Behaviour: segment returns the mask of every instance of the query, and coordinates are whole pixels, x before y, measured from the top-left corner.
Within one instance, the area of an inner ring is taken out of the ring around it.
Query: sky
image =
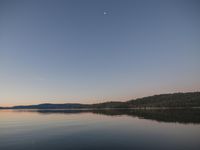
[[[167,93],[200,91],[200,2],[197,0],[168,0],[164,1],[158,0],[41,0],[0,0],[0,106],[44,103],[48,102],[53,103],[95,103],[107,101],[122,101],[157,94]]]

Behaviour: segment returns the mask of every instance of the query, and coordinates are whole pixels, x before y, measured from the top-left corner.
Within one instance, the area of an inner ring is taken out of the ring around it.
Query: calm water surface
[[[200,110],[191,110],[112,110],[97,111],[59,110],[0,110],[0,150],[77,150],[93,150],[97,149],[108,150],[134,150],[132,149],[141,150],[159,149],[164,150],[200,150]]]

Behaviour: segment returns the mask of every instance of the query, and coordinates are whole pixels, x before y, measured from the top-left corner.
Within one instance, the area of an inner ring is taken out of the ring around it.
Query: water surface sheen
[[[81,149],[90,150],[126,150],[124,149],[131,150],[135,149],[138,150],[153,150],[157,149],[168,150],[200,150],[200,110],[102,110],[85,111],[73,110],[0,110],[0,150],[56,150],[54,149],[63,150],[83,150]]]

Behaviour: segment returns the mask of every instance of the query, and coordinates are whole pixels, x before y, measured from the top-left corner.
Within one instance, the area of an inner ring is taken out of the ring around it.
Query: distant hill
[[[54,104],[46,103],[44,104],[35,105],[23,106],[15,106],[10,108],[15,109],[78,109],[85,108],[89,107],[89,105],[81,104],[70,104],[72,103],[68,104]]]
[[[8,108],[10,109],[96,109],[115,108],[145,108],[160,107],[158,108],[165,107],[173,108],[178,107],[186,107],[184,108],[193,107],[200,107],[200,92],[192,92],[188,93],[180,93],[166,94],[156,95],[142,98],[134,99],[136,100],[131,100],[124,102],[109,102],[94,104],[78,104],[74,103],[64,104],[48,104],[50,103],[36,105],[22,106],[16,106]],[[1,106],[0,109],[3,109]]]
[[[127,106],[126,102],[106,102],[102,103],[94,104],[90,105],[91,108],[100,108],[98,109],[105,108],[126,108]]]

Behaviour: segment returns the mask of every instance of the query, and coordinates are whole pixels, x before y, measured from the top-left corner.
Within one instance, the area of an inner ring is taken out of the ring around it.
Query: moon
[[[105,11],[102,13],[105,15],[109,14]]]

